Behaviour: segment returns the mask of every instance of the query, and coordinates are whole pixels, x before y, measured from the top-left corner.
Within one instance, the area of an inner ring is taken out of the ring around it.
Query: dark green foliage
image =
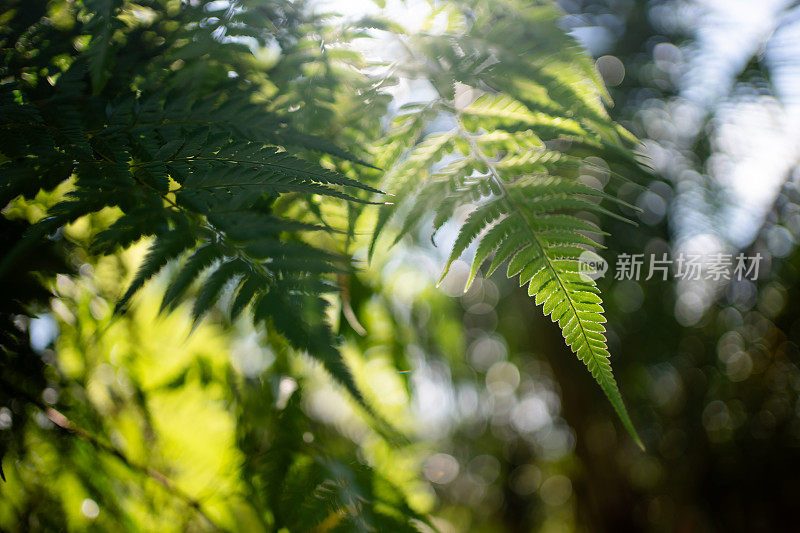
[[[253,299],[253,321],[271,324],[297,348],[320,360],[351,393],[361,398],[335,346],[336,342],[326,322],[323,294],[334,288],[318,276],[348,268],[346,260],[305,243],[296,232],[329,230],[274,214],[273,202],[282,195],[319,196],[363,202],[358,191],[379,192],[353,179],[292,155],[291,150],[325,151],[358,162],[357,158],[323,139],[296,130],[257,99],[256,90],[247,83],[217,76],[210,66],[205,81],[217,77],[217,85],[184,91],[180,77],[161,70],[165,61],[182,61],[184,69],[203,68],[206,53],[235,63],[243,61],[242,45],[223,42],[210,35],[215,29],[195,22],[207,20],[206,4],[182,5],[176,14],[164,3],[149,4],[153,19],[132,27],[122,16],[122,2],[108,0],[67,7],[78,18],[65,27],[45,18],[39,3],[21,4],[2,36],[9,50],[0,95],[4,165],[3,204],[19,195],[31,197],[41,190],[48,191],[70,178],[71,190],[3,261],[1,268],[8,271],[33,242],[82,216],[108,208],[119,208],[124,214],[91,242],[92,250],[105,254],[152,236],[153,243],[117,308],[124,308],[137,291],[171,261],[191,254],[165,292],[162,309],[175,308],[201,273],[207,275],[194,302],[193,315],[198,321],[232,285],[238,292],[233,314],[237,314]],[[160,44],[148,43],[155,65],[143,63],[139,49],[145,26],[160,32]],[[34,44],[60,60],[32,76]],[[90,40],[81,54],[71,43],[85,36]],[[183,23],[165,33],[163,21],[176,18]],[[248,26],[261,20],[248,13]],[[229,20],[241,32],[244,21]],[[13,23],[30,19],[29,27]]]
[[[44,260],[61,245],[78,255],[113,254],[146,239],[149,248],[115,307],[122,314],[143,287],[163,270],[171,270],[159,309],[168,313],[189,299],[195,324],[216,308],[226,306],[232,319],[248,310],[254,323],[317,361],[371,413],[344,361],[328,319],[328,295],[353,271],[347,251],[364,205],[381,204],[371,250],[397,209],[408,209],[395,242],[431,214],[437,231],[468,204],[475,208],[460,229],[446,268],[476,242],[471,281],[491,256],[490,272],[503,263],[561,328],[565,339],[600,384],[630,432],[635,435],[608,362],[602,302],[594,282],[578,275],[578,260],[603,232],[585,217],[587,212],[620,218],[598,201],[617,202],[612,185],[606,193],[577,179],[589,156],[604,159],[615,179],[642,172],[629,152],[631,137],[607,118],[601,99],[604,93],[591,64],[555,24],[559,13],[548,3],[519,8],[512,2],[470,2],[470,16],[452,6],[451,26],[444,35],[422,35],[408,44],[422,59],[411,71],[429,79],[439,95],[433,102],[405,106],[375,158],[388,171],[384,182],[394,193],[393,206],[385,205],[381,191],[356,178],[377,175],[364,160],[379,126],[389,98],[382,90],[389,78],[363,84],[352,103],[341,96],[352,65],[365,66],[353,51],[311,45],[302,39],[300,2],[202,2],[81,0],[74,2],[4,2],[0,96],[0,204],[18,206],[40,195],[56,203],[26,230],[15,227],[0,264],[0,277],[17,279],[25,262],[49,277],[65,268],[30,263],[32,255]],[[265,527],[343,531],[416,531],[413,521],[423,519],[407,506],[404,493],[350,452],[335,454],[306,445],[298,391],[279,415],[267,421],[271,434],[241,435],[249,484]],[[22,399],[40,407],[44,374],[12,319],[32,315],[47,296],[21,284],[23,306],[4,311],[2,370],[17,381],[16,371],[33,376],[0,400]],[[112,492],[105,477],[91,477],[90,443],[136,469],[121,452],[64,423],[87,442],[61,445],[66,456],[75,451],[84,483],[98,500]],[[63,238],[63,226],[99,213],[108,222],[86,242],[72,243]],[[287,57],[267,75],[245,42],[257,49],[276,43]],[[341,34],[342,40],[370,36],[363,28],[400,29],[374,20],[363,20]],[[333,227],[322,211],[332,205],[347,205],[347,230]],[[454,128],[429,135],[429,123],[444,117]],[[84,421],[102,429],[103,420],[89,409]],[[241,402],[255,411],[278,400],[266,393],[257,407]],[[206,380],[210,371],[200,359],[192,370]],[[163,386],[178,387],[187,380],[189,369]],[[175,491],[202,515],[201,504]],[[481,95],[464,105],[464,89]],[[116,501],[108,502],[111,513],[124,514]],[[524,50],[509,49],[510,42],[524,43]],[[247,384],[246,390],[261,390],[263,383]],[[347,150],[328,140],[342,138]],[[272,347],[285,347],[271,336]]]

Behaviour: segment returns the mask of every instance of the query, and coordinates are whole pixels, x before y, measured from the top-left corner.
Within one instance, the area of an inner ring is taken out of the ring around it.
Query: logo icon
[[[582,253],[578,259],[578,273],[587,280],[596,280],[603,277],[608,270],[608,265],[607,261],[597,254],[595,252],[587,250]]]

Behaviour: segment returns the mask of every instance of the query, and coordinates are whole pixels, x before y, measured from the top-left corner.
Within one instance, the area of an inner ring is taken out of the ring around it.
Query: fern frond
[[[41,188],[48,190],[74,175],[74,189],[3,261],[0,270],[19,260],[26,247],[77,218],[112,206],[121,209],[124,214],[93,239],[91,251],[106,254],[150,236],[154,239],[141,266],[117,305],[122,311],[136,292],[170,262],[189,256],[169,284],[162,302],[162,310],[172,309],[193,292],[193,315],[197,321],[216,304],[230,284],[237,291],[231,313],[238,316],[250,303],[254,320],[275,327],[294,347],[321,361],[348,390],[363,402],[329,332],[321,295],[337,287],[322,277],[349,269],[348,260],[305,243],[300,232],[334,230],[273,212],[277,198],[319,196],[353,202],[370,203],[366,196],[380,191],[353,178],[290,153],[287,148],[326,152],[360,164],[364,162],[328,141],[296,131],[286,118],[269,112],[252,98],[254,90],[241,83],[225,93],[185,96],[166,90],[124,92],[110,101],[101,94],[109,72],[115,68],[111,58],[119,44],[111,38],[119,25],[116,0],[99,0],[93,4],[97,9],[87,19],[93,35],[86,57],[80,57],[58,78],[51,95],[33,104],[11,83],[0,86],[0,115],[16,140],[1,149],[8,160],[0,166],[0,173],[9,180],[0,197],[7,201],[21,194],[32,196]],[[102,21],[109,22],[107,29],[98,28]],[[82,76],[88,67],[90,83]],[[197,293],[189,290],[200,281]]]
[[[462,221],[441,277],[445,277],[452,263],[474,246],[475,251],[467,284],[467,289],[488,260],[487,275],[506,262],[508,278],[515,277],[560,329],[566,344],[588,368],[636,443],[642,445],[626,410],[611,368],[605,335],[602,298],[595,282],[581,273],[582,260],[593,255],[603,231],[583,218],[583,212],[629,221],[604,204],[629,206],[608,191],[585,184],[580,178],[583,169],[592,165],[591,157],[603,159],[609,165],[611,179],[623,181],[644,174],[631,152],[630,136],[610,120],[601,102],[607,95],[590,62],[566,36],[554,27],[558,12],[546,5],[523,7],[500,0],[490,8],[477,3],[470,19],[455,27],[467,29],[439,35],[426,35],[407,44],[414,54],[441,57],[444,61],[426,64],[412,73],[438,80],[455,71],[460,87],[434,84],[439,94],[433,103],[409,109],[438,109],[440,123],[457,124],[451,131],[425,133],[425,125],[403,116],[404,132],[386,137],[387,153],[396,154],[397,146],[411,145],[399,154],[387,174],[385,189],[395,193],[393,205],[382,206],[369,251],[374,254],[375,242],[393,217],[403,215],[394,242],[417,227],[428,212],[434,212],[434,233],[465,206],[472,206],[472,212]],[[474,99],[464,104],[457,91],[463,90]],[[511,49],[509,43],[522,44],[525,50]]]

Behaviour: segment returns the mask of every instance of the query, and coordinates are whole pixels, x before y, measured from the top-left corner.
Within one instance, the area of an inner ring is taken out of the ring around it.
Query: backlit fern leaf
[[[467,287],[491,257],[488,274],[506,262],[508,278],[517,276],[547,317],[558,324],[566,343],[593,375],[636,443],[642,445],[628,414],[610,366],[604,326],[604,309],[596,282],[584,274],[584,258],[592,257],[602,231],[583,216],[586,212],[626,220],[600,203],[623,204],[614,194],[581,180],[580,175],[602,158],[612,179],[625,181],[628,176],[646,176],[630,151],[630,136],[607,117],[601,101],[607,95],[584,54],[552,24],[559,14],[547,4],[522,7],[502,1],[491,4],[473,2],[470,19],[463,18],[443,35],[426,35],[406,43],[413,57],[441,57],[447,61],[426,62],[412,72],[418,76],[421,70],[430,80],[445,80],[448,71],[456,72],[457,85],[433,83],[438,95],[431,103],[411,109],[438,109],[437,123],[452,125],[450,130],[426,132],[424,126],[404,115],[397,120],[403,125],[416,124],[405,131],[404,141],[412,146],[397,156],[387,175],[386,190],[397,191],[392,205],[382,207],[370,250],[393,216],[401,219],[397,239],[412,231],[428,213],[435,212],[434,231],[454,219],[462,206],[472,206],[472,211],[461,224],[442,276],[472,246],[475,250]],[[395,136],[387,138],[388,151],[405,142]],[[522,45],[527,53],[509,47]]]

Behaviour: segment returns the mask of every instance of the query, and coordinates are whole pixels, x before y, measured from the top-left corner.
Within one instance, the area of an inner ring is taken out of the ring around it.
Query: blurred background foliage
[[[607,219],[604,257],[612,263],[619,253],[760,252],[764,258],[758,282],[602,281],[615,372],[648,452],[640,452],[620,427],[602,394],[525,292],[501,275],[479,280],[463,294],[469,265],[458,261],[440,288],[435,286],[448,246],[411,238],[340,281],[343,290],[332,313],[346,359],[370,404],[409,438],[388,441],[314,362],[297,356],[278,337],[217,311],[193,328],[189,305],[163,316],[157,312],[169,271],[152,281],[123,316],[112,316],[113,306],[144,254],[144,243],[109,256],[90,256],[80,244],[111,224],[114,212],[83,218],[28,260],[36,280],[19,271],[2,283],[34,304],[31,320],[12,310],[34,373],[4,366],[0,426],[5,482],[0,484],[0,527],[8,531],[335,530],[399,531],[386,517],[427,515],[440,531],[790,531],[797,528],[800,496],[800,269],[799,127],[800,12],[794,2],[708,2],[684,0],[564,0],[562,26],[574,34],[596,60],[615,104],[609,113],[639,137],[659,177],[644,189],[620,189],[620,196],[643,211],[624,213],[639,220],[636,228]],[[381,34],[380,13],[413,26],[431,12],[425,3],[359,5],[335,1],[310,6],[272,1],[265,18],[279,22],[274,42],[235,57],[236,71],[262,88],[266,106],[291,112],[304,131],[318,133],[356,151],[377,142],[396,104],[431,89],[418,80],[392,78],[392,62],[403,55],[386,40],[363,44]],[[349,231],[349,238],[324,243],[363,258],[375,211],[314,201],[289,207]],[[11,241],[63,191],[13,203],[3,211],[3,240]],[[49,2],[52,20],[68,24],[62,2]],[[11,400],[10,386],[39,391],[35,397]],[[344,172],[375,178],[369,171],[326,159]],[[186,83],[202,83],[204,77],[186,71]],[[344,18],[315,15],[329,9],[346,13]],[[446,242],[454,228],[444,227],[436,243]]]

